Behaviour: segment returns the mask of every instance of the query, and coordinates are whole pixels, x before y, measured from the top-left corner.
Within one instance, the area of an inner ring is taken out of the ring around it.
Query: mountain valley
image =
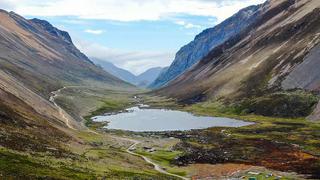
[[[268,0],[262,4],[250,6],[241,10],[221,23],[198,34],[194,40],[180,49],[169,67],[154,67],[139,75],[135,75],[106,61],[95,58],[89,58],[77,48],[68,32],[61,30],[48,22],[37,18],[27,19],[14,12],[0,11],[0,179],[181,179],[320,179],[320,44],[320,0]],[[142,131],[107,128],[117,123],[116,117],[133,122],[123,123],[127,126],[139,127]],[[157,126],[157,123],[165,123],[167,129],[171,122],[179,128],[170,129],[145,130],[148,124]],[[202,125],[201,117],[207,121],[221,121],[226,124],[229,119],[231,125]],[[91,36],[97,36],[100,31],[91,31]],[[191,125],[184,129],[188,124],[175,123],[188,121]],[[245,124],[237,126],[237,121]]]
[[[105,61],[95,58],[91,58],[95,64],[96,64],[102,67],[105,71],[109,72],[113,75],[127,82],[142,88],[147,88],[162,72],[166,70],[166,68],[158,67],[151,68],[142,73],[138,75],[135,75],[128,71],[124,69],[122,69],[107,61]]]

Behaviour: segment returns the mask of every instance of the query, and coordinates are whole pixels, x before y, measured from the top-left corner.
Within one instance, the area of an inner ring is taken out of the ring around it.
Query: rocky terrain
[[[176,54],[175,58],[173,62],[165,73],[159,76],[149,87],[155,89],[163,86],[180,75],[200,60],[210,52],[214,48],[222,43],[226,40],[240,32],[251,24],[255,20],[257,11],[260,6],[251,6],[241,10],[237,13],[216,26],[205,30],[196,36],[194,40],[180,49]]]
[[[244,108],[254,112],[256,110],[250,110],[251,105],[257,107],[263,103],[270,104],[276,98],[269,98],[282,91],[288,92],[299,89],[312,93],[317,93],[319,89],[319,71],[316,70],[319,63],[318,53],[319,31],[320,2],[316,0],[303,0],[299,1],[283,0],[279,1],[269,0],[256,10],[260,13],[254,15],[256,19],[253,23],[240,33],[234,36],[212,50],[208,55],[186,72],[173,81],[167,86],[155,92],[179,99],[182,102],[194,102],[220,98],[233,102],[246,99]],[[293,101],[285,98],[285,93],[280,94],[276,99],[279,100],[279,97],[284,97],[284,102],[273,103],[273,106],[279,109],[291,103],[299,103],[297,98]]]
[[[31,149],[35,151],[51,151],[55,153],[61,153],[66,150],[61,150],[61,143],[72,139],[69,135],[69,126],[75,129],[84,129],[82,122],[76,122],[72,117],[61,111],[49,98],[55,94],[50,93],[66,86],[97,86],[120,87],[131,87],[130,85],[119,79],[109,74],[95,65],[73,45],[71,38],[67,32],[59,30],[46,21],[35,19],[28,20],[12,12],[7,12],[1,9],[0,14],[0,99],[1,103],[0,118],[0,125],[1,146],[19,150],[24,150]]]

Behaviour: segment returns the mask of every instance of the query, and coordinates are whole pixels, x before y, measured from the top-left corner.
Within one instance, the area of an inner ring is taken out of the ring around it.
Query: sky
[[[27,18],[37,18],[46,20],[55,26],[62,30],[68,31],[72,38],[75,45],[89,57],[94,57],[111,62],[120,67],[128,70],[137,75],[152,67],[163,66],[169,66],[173,60],[176,52],[184,45],[193,40],[196,35],[205,29],[215,26],[241,9],[250,5],[263,3],[266,0],[40,0],[0,0],[0,8],[10,11],[13,11]]]

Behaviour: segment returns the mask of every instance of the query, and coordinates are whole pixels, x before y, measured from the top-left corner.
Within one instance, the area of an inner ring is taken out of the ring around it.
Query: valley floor
[[[216,179],[241,178],[257,177],[259,179],[289,179],[320,178],[320,131],[320,122],[310,122],[302,118],[292,119],[264,117],[265,116],[234,114],[221,104],[212,102],[186,106],[176,104],[172,99],[140,94],[144,92],[133,90],[128,91],[117,89],[95,89],[83,87],[72,87],[61,90],[55,101],[69,114],[90,128],[80,130],[70,130],[73,140],[66,142],[64,147],[65,153],[35,152],[31,147],[28,151],[11,150],[4,147],[0,147],[0,178],[41,179],[180,179],[180,177],[199,179],[207,178]],[[154,108],[164,108],[177,109],[201,115],[220,116],[246,120],[255,122],[254,125],[238,128],[212,128],[179,132],[137,133],[102,129],[105,124],[92,122],[89,118],[107,112],[115,112],[142,102]],[[140,93],[138,100],[131,97]],[[147,163],[146,158],[152,162]],[[155,170],[154,165],[158,166]]]

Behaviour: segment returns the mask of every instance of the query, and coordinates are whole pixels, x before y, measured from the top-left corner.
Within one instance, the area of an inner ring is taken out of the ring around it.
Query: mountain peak
[[[48,22],[47,21],[36,18],[34,18],[30,20],[30,21],[36,24],[42,28],[42,29],[46,31],[50,34],[58,38],[60,38],[69,44],[72,44],[72,40],[68,32],[60,30],[52,25]]]

